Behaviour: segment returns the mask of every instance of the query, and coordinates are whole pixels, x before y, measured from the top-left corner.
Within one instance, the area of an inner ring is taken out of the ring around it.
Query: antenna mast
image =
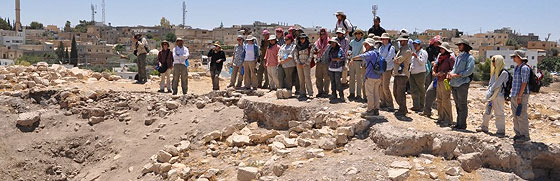
[[[378,5],[372,5],[372,9],[373,19],[374,17],[374,20],[377,15]]]

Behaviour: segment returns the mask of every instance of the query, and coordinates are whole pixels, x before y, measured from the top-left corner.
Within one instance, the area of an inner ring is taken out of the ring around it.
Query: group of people
[[[457,113],[455,129],[464,131],[467,127],[468,107],[467,97],[475,65],[475,58],[470,54],[471,44],[464,39],[457,43],[458,55],[453,51],[449,43],[436,36],[429,41],[428,47],[424,49],[420,40],[412,40],[405,29],[400,31],[395,46],[391,42],[391,37],[380,25],[381,19],[375,16],[373,26],[366,32],[354,28],[343,12],[335,12],[337,19],[335,37],[329,38],[327,30],[323,28],[319,32],[319,39],[311,43],[308,36],[300,29],[292,27],[285,34],[282,28],[275,29],[275,35],[266,30],[262,32],[264,39],[258,45],[253,35],[239,35],[234,50],[234,56],[231,63],[232,73],[228,87],[232,87],[248,89],[267,88],[271,90],[285,89],[292,95],[293,89],[298,99],[319,98],[329,98],[332,103],[345,102],[344,84],[348,84],[349,92],[348,101],[367,101],[367,112],[362,113],[362,117],[367,118],[378,116],[380,110],[395,112],[395,116],[406,116],[409,111],[406,102],[407,91],[411,94],[413,105],[410,110],[431,118],[434,101],[436,101],[438,116],[437,123],[441,126],[450,127],[453,119],[451,99],[452,95]],[[504,102],[511,95],[512,110],[517,113],[513,116],[515,135],[514,140],[529,140],[527,105],[529,93],[528,84],[530,70],[524,51],[518,50],[511,56],[517,65],[513,74],[504,69],[504,58],[499,55],[492,57],[491,74],[488,92],[486,97],[487,107],[482,123],[477,131],[488,132],[488,123],[494,111],[498,136],[505,136]],[[173,70],[173,94],[177,93],[177,77],[186,77],[185,61],[188,66],[188,49],[182,46],[182,40],[178,39],[176,48],[171,53],[166,43],[162,43],[162,50],[158,56],[160,64],[167,63]],[[226,59],[220,45],[216,43],[214,48],[208,53],[213,89],[219,90],[218,77]],[[311,69],[315,67],[315,83],[318,93],[314,96],[311,78]],[[505,90],[507,79],[512,79],[512,90]],[[183,93],[186,93],[186,79],[181,78]],[[161,89],[169,85],[169,80],[166,85],[162,79]],[[394,109],[393,98],[399,107]],[[393,77],[393,86],[391,91],[390,84]],[[161,77],[170,77],[167,72]]]

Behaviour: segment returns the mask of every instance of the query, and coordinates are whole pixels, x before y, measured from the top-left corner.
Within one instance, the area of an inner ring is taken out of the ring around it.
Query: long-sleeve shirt
[[[140,40],[135,43],[135,45],[133,45],[133,50],[136,50],[137,51],[137,55],[144,54],[148,53],[147,52],[146,47],[148,44],[147,40],[145,38],[141,38]]]
[[[417,57],[412,56],[411,60],[410,71],[411,74],[416,74],[426,72],[426,63],[428,58],[428,54],[425,50],[421,49],[418,51],[416,51]]]
[[[354,56],[360,55],[363,48],[363,43],[365,40],[366,39],[362,38],[359,40],[353,39],[350,43],[350,50],[352,51],[350,57],[351,58],[356,57]]]
[[[371,50],[359,55],[358,56],[364,60],[365,60],[366,69],[365,76],[366,78],[375,79],[380,79],[381,77],[381,75],[376,74],[374,71],[374,65],[377,63],[379,55],[378,51],[374,50]]]
[[[330,51],[334,49],[331,47],[329,51],[330,52],[325,52],[328,54],[329,60],[329,65],[328,70],[334,72],[342,72],[345,64],[346,58],[346,54],[342,48],[338,48],[340,49],[337,51],[332,51],[332,52]],[[340,58],[340,60],[336,61],[332,60],[336,58]]]
[[[412,52],[408,45],[404,46],[401,46],[399,51],[396,56],[394,60],[395,66],[393,69],[393,75],[396,76],[405,76],[409,77],[410,75],[409,69],[410,65],[410,61],[412,54]]]
[[[471,81],[469,76],[474,73],[474,69],[475,61],[473,56],[466,52],[461,52],[457,58],[457,59],[454,64],[453,70],[450,72],[453,74],[458,74],[461,76],[451,79],[449,82],[450,86],[453,87],[458,87],[462,85],[463,84],[468,83]]]
[[[510,97],[515,97],[519,94],[521,87],[522,83],[527,83],[524,93],[529,95],[529,86],[528,84],[530,76],[530,71],[531,71],[528,65],[522,64],[521,65],[517,65],[514,71],[512,82],[512,86],[511,90]]]
[[[350,46],[348,38],[344,37],[345,38],[337,38],[337,40],[339,44],[341,49],[343,50],[345,58],[347,56],[347,52],[348,52]]]
[[[233,65],[236,66],[242,66],[243,62],[243,55],[244,51],[243,49],[243,45],[239,45],[239,44],[234,47],[234,54]]]
[[[176,46],[173,50],[173,58],[174,60],[173,64],[181,64],[186,65],[185,62],[188,58],[190,54],[188,48],[184,46],[182,47],[180,47]]]
[[[278,53],[278,56],[281,61],[285,60],[289,58],[293,58],[292,59],[282,64],[283,69],[284,68],[295,67],[296,65],[294,59],[294,54],[295,46],[297,46],[293,43],[289,44],[286,44],[282,45]]]
[[[302,50],[296,50],[294,51],[295,55],[295,59],[296,63],[301,65],[304,64],[306,65],[310,65],[312,57],[312,54],[310,49],[304,49]]]
[[[169,50],[163,50],[159,52],[157,58],[158,62],[162,64],[163,67],[163,65],[167,66],[168,69],[171,69],[173,66],[173,52],[171,52],[171,50],[167,49]]]
[[[494,100],[496,96],[503,96],[503,90],[502,90],[504,83],[508,81],[509,80],[509,76],[507,72],[505,72],[502,70],[500,70],[501,72],[497,78],[496,80],[496,75],[492,75],[492,76],[490,79],[488,89],[486,96],[486,101],[490,101]]]
[[[280,46],[276,44],[276,45],[271,46],[268,48],[267,49],[265,57],[264,57],[266,64],[265,64],[267,67],[278,66],[278,53],[280,49]]]
[[[442,60],[441,62],[437,60],[435,60],[439,62],[436,65],[436,67],[434,67],[433,72],[438,73],[445,73],[442,75],[437,77],[438,79],[438,81],[443,81],[446,77],[448,72],[449,73],[453,68],[453,66],[455,62],[455,57],[451,55],[450,54],[449,58]],[[439,59],[439,56],[438,57]]]
[[[390,44],[386,45],[382,45],[380,48],[380,52],[381,56],[385,58],[387,64],[386,71],[392,71],[392,70],[394,67],[394,60],[393,60],[395,56],[396,55],[394,46],[393,46]]]
[[[259,59],[258,61],[261,62],[264,60],[266,53],[267,50],[269,46],[269,41],[264,39],[261,42],[260,46]]]
[[[208,52],[208,56],[210,59],[210,66],[213,67],[217,67],[219,71],[220,70],[221,70],[223,66],[223,64],[226,60],[225,53],[222,51],[221,50],[217,52],[215,50],[211,50]],[[219,61],[221,62],[218,62]]]

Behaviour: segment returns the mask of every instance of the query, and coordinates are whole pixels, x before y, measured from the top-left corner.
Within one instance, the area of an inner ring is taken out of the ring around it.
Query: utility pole
[[[185,20],[186,22],[186,14],[187,12],[186,7],[186,3],[187,2],[183,1],[182,8],[182,16],[183,14],[182,25],[184,27],[186,27]]]
[[[95,15],[96,13],[95,8],[93,4],[91,4],[91,20],[94,24],[95,22]]]
[[[102,6],[101,4],[102,8],[102,22],[104,26],[106,22],[105,13],[105,0],[102,0]]]

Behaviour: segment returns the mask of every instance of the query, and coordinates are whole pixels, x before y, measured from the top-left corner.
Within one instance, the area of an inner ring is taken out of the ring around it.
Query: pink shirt
[[[277,44],[273,46],[268,48],[267,49],[265,57],[266,62],[266,66],[269,67],[274,66],[278,66],[278,53],[280,49],[280,45],[279,47]]]

